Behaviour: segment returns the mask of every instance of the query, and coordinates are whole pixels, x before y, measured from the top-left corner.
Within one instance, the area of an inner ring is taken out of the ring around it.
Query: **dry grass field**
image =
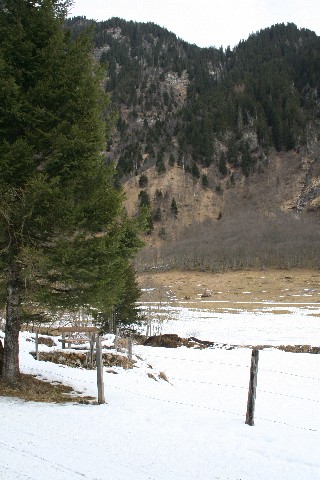
[[[197,272],[193,271],[183,272],[170,270],[165,272],[143,273],[138,276],[139,284],[143,291],[141,302],[164,302],[172,300],[179,303],[188,300],[188,307],[199,306],[199,302],[205,308],[215,308],[220,301],[240,304],[244,303],[248,309],[248,302],[258,302],[299,303],[320,303],[320,270],[299,269],[285,270],[270,269],[258,271],[231,271],[224,273]]]

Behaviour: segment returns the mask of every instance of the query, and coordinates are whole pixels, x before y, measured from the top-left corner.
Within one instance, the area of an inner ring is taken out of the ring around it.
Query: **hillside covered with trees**
[[[82,17],[66,21],[75,34],[92,24],[95,46],[94,55],[106,71],[106,91],[111,95],[113,112],[117,115],[117,123],[108,147],[108,161],[115,163],[119,181],[126,189],[130,214],[136,215],[143,209],[149,214],[147,238],[148,254],[161,265],[170,257],[168,247],[176,252],[183,248],[183,258],[189,258],[188,262],[179,260],[178,265],[201,266],[197,260],[190,261],[193,251],[212,238],[202,257],[208,259],[215,248],[226,244],[230,228],[252,248],[254,260],[235,262],[239,266],[254,262],[261,257],[260,247],[255,249],[257,231],[280,232],[282,250],[299,252],[299,262],[314,263],[315,256],[305,253],[317,247],[320,199],[319,162],[320,108],[319,86],[320,78],[320,39],[314,32],[298,28],[293,24],[279,24],[253,34],[233,49],[200,48],[182,41],[172,33],[152,23],[127,22],[118,18],[96,23]],[[279,246],[278,240],[268,242],[264,252]],[[266,260],[277,257],[283,258],[279,252],[268,255]],[[240,242],[234,241],[230,250],[237,250]],[[201,242],[194,233],[201,227]],[[210,268],[216,261],[211,261],[204,266]],[[297,264],[296,259],[286,263]]]
[[[265,151],[272,146],[279,150],[298,149],[312,139],[318,128],[319,113],[320,51],[320,40],[315,33],[305,29],[298,29],[294,24],[276,25],[252,35],[232,50],[209,48],[204,49],[184,42],[168,31],[153,24],[144,24],[115,19],[94,24],[94,36],[97,58],[108,68],[108,78],[106,88],[112,95],[113,104],[119,113],[118,124],[119,146],[113,152],[120,156],[117,163],[120,176],[137,171],[147,161],[159,164],[172,154],[178,163],[184,163],[192,170],[194,163],[201,167],[216,163],[224,173],[224,163],[239,166],[247,176],[259,160],[256,150]],[[91,22],[77,18],[68,22],[76,33]],[[218,147],[220,141],[226,146],[223,152]]]

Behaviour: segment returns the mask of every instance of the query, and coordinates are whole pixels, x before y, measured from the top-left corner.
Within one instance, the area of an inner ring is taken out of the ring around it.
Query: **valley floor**
[[[140,273],[138,278],[140,286],[143,290],[142,302],[149,301],[160,302],[172,300],[181,301],[188,299],[190,303],[204,304],[208,300],[236,302],[253,302],[257,301],[286,302],[320,302],[320,270],[314,269],[291,269],[287,270],[275,269],[254,271],[228,271],[224,273],[218,273],[191,271],[178,271],[174,270],[162,271],[155,271]]]

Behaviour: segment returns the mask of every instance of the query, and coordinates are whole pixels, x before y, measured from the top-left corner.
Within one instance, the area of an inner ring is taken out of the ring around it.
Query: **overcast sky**
[[[320,0],[74,0],[74,5],[69,16],[81,15],[98,20],[106,20],[112,17],[118,17],[130,20],[145,22],[151,21],[168,29],[184,40],[202,47],[213,46],[233,47],[241,40],[247,39],[250,34],[277,23],[284,23],[293,22],[299,27],[307,28],[314,31],[320,36]]]

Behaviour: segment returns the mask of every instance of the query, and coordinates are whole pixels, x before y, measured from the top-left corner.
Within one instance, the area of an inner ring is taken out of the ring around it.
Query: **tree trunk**
[[[0,377],[2,376],[2,372],[3,358],[3,346],[1,340],[0,341]]]
[[[9,276],[7,288],[7,301],[6,320],[4,346],[2,375],[4,380],[13,381],[18,380],[20,375],[19,364],[19,339],[20,325],[21,325],[19,313],[21,285],[20,274],[20,268],[18,264],[14,263],[9,267]]]

